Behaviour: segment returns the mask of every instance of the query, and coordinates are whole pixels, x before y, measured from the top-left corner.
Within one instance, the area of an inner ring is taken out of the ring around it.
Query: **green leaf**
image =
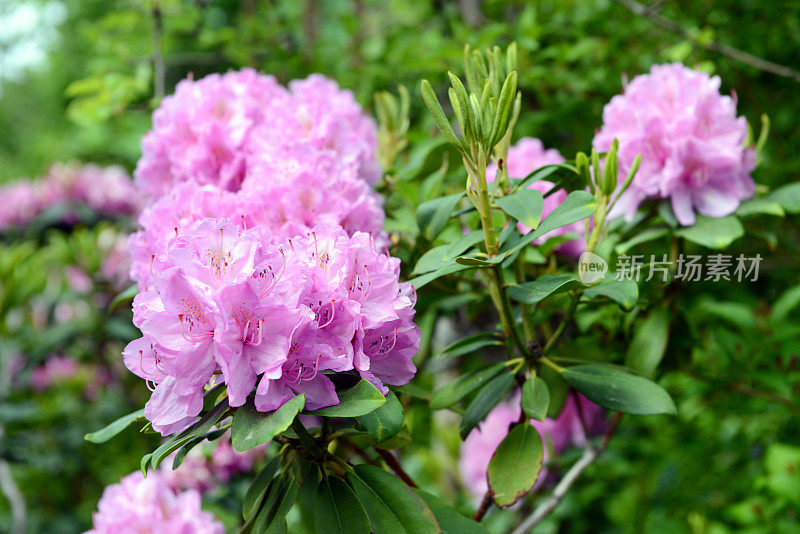
[[[355,465],[353,473],[348,473],[347,478],[366,512],[373,532],[377,533],[408,534],[440,534],[442,530],[429,506],[405,484],[400,480],[379,468],[368,464]]]
[[[369,413],[379,408],[386,402],[385,398],[375,386],[363,378],[354,386],[348,389],[336,392],[340,401],[338,405],[323,408],[310,412],[315,415],[333,417],[358,417]]]
[[[657,227],[649,228],[637,233],[635,236],[628,240],[618,244],[614,247],[614,251],[619,255],[626,254],[630,249],[639,244],[655,240],[667,235],[669,232],[669,228]]]
[[[625,365],[647,377],[652,377],[655,372],[665,353],[669,337],[670,315],[669,311],[665,309],[658,309],[638,325],[627,351]]]
[[[516,301],[527,304],[534,304],[539,302],[550,296],[566,292],[575,289],[585,287],[584,284],[573,275],[561,274],[556,274],[552,275],[544,275],[533,281],[517,285],[513,285],[508,288],[509,297]]]
[[[104,443],[124,430],[135,421],[144,417],[144,409],[141,409],[126,415],[114,421],[105,427],[95,432],[89,433],[84,436],[84,440],[94,443]]]
[[[619,280],[611,279],[585,289],[584,296],[589,299],[593,299],[601,297],[606,297],[616,301],[620,308],[627,311],[632,310],[638,299],[638,284],[633,280]]]
[[[448,266],[446,265],[452,264],[456,257],[472,246],[483,240],[483,231],[474,231],[452,243],[438,246],[427,251],[418,261],[412,274],[420,274],[433,271]]]
[[[794,214],[800,213],[800,182],[795,182],[778,188],[769,194],[766,198],[777,202],[783,207],[785,211]]]
[[[714,218],[703,216],[697,216],[695,224],[690,227],[681,228],[675,232],[676,236],[685,238],[687,240],[712,249],[723,249],[727,247],[734,241],[744,235],[744,229],[737,217],[731,215],[726,217]]]
[[[592,215],[597,208],[597,201],[591,194],[585,191],[574,191],[568,194],[566,199],[553,210],[542,222],[537,229],[525,235],[517,245],[505,255],[521,249],[535,240],[551,231],[584,219]]]
[[[466,409],[462,417],[459,429],[461,438],[465,439],[475,426],[487,416],[490,411],[494,408],[514,382],[514,376],[509,372],[496,377],[484,387],[479,392]]]
[[[427,80],[422,80],[421,85],[421,92],[425,103],[432,115],[437,126],[447,140],[456,147],[462,150],[465,148],[463,142],[457,137],[438,100],[430,84]]]
[[[108,312],[111,313],[124,302],[132,301],[138,293],[138,284],[133,284],[116,296],[108,306]]]
[[[425,235],[429,241],[433,241],[440,233],[448,221],[456,205],[465,194],[465,192],[461,192],[455,194],[449,195],[424,202],[420,204],[417,210],[417,221],[420,229],[424,231]]]
[[[658,385],[643,377],[629,373],[616,367],[597,364],[590,364],[564,368],[560,373],[570,385],[595,403],[608,409],[633,414],[677,414],[674,403],[668,393]]]
[[[231,427],[231,440],[234,450],[242,452],[270,441],[276,436],[289,428],[295,417],[303,408],[305,404],[305,394],[301,394],[289,400],[276,410],[270,413],[258,412],[251,399],[235,411]]]
[[[777,201],[764,198],[753,198],[742,203],[736,211],[736,215],[743,217],[762,215],[762,214],[782,217],[785,216],[785,211],[782,205]]]
[[[443,276],[444,276],[472,268],[471,267],[457,264],[450,264],[431,272],[427,273],[409,280],[408,281],[417,291],[422,287],[435,280]]]
[[[442,388],[436,391],[431,395],[430,408],[436,410],[448,407],[458,402],[467,395],[473,391],[483,386],[500,373],[506,368],[505,364],[501,362],[479,370],[469,374],[460,376]]]
[[[534,170],[521,180],[511,180],[515,190],[517,190],[527,186],[532,183],[546,179],[559,171],[568,175],[570,179],[581,179],[575,166],[564,163],[557,164],[545,165]]]
[[[773,305],[770,320],[772,322],[779,322],[784,320],[788,317],[789,313],[800,305],[800,285],[797,285],[790,288],[780,295]]]
[[[267,488],[265,497],[256,514],[251,513],[250,517],[242,528],[239,534],[250,534],[254,533],[275,534],[286,531],[284,518],[293,505],[299,489],[299,484],[296,477],[284,474],[271,481]]]
[[[443,501],[429,493],[419,489],[414,489],[415,493],[428,505],[434,514],[442,530],[443,534],[489,534],[489,530],[485,526],[462,515]]]
[[[538,421],[543,421],[547,416],[549,406],[550,398],[549,390],[545,381],[541,378],[534,375],[527,379],[522,387],[521,392],[521,405],[522,409],[527,416]]]
[[[394,436],[399,432],[403,425],[405,416],[402,404],[398,400],[396,395],[391,390],[387,393],[385,404],[370,413],[356,418],[358,423],[372,438],[375,442],[380,443],[385,441]]]
[[[497,102],[497,108],[495,114],[489,139],[489,147],[496,145],[505,134],[508,128],[510,117],[509,117],[517,92],[517,78],[518,76],[516,71],[512,71],[506,78],[501,89]]]
[[[349,485],[337,476],[329,476],[319,484],[317,492],[314,512],[315,518],[315,531],[319,533],[346,534],[369,534],[371,530],[367,514],[358,498]]]
[[[490,346],[502,346],[503,344],[497,333],[491,332],[485,332],[468,336],[457,341],[448,346],[439,353],[436,357],[455,357],[471,353]]]
[[[280,461],[281,457],[279,455],[272,458],[267,464],[255,477],[248,488],[243,501],[242,515],[245,520],[249,519],[253,513],[258,511],[267,492],[268,488],[280,465]]]
[[[489,486],[494,492],[494,502],[499,507],[504,507],[512,505],[531,490],[534,486],[541,472],[544,451],[541,438],[536,429],[526,422],[514,426],[495,451],[490,461],[487,472]]]
[[[529,228],[536,229],[541,221],[544,200],[541,192],[533,189],[522,189],[508,196],[501,197],[496,200],[497,205],[506,213],[510,215]]]

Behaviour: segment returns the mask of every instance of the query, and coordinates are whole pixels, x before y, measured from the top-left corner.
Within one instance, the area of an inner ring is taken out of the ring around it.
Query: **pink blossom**
[[[506,164],[509,178],[522,179],[535,170],[543,166],[561,163],[565,160],[556,149],[545,149],[541,141],[535,138],[522,138],[513,146],[509,148]],[[549,238],[570,234],[577,234],[580,238],[571,240],[558,246],[558,251],[564,254],[577,257],[585,250],[584,233],[584,222],[580,221],[557,229],[533,241],[536,246],[542,246]],[[554,209],[566,199],[567,193],[564,189],[559,189],[544,199],[542,219],[549,215]],[[534,189],[546,194],[551,190],[554,184],[545,180],[537,180],[529,184],[527,189]],[[487,179],[490,183],[495,180],[497,173],[497,166],[493,164],[487,168]],[[522,234],[528,234],[532,229],[518,222],[517,227]]]
[[[223,219],[206,219],[193,224],[193,229],[168,241],[162,272],[156,273],[154,283],[134,299],[134,322],[144,336],[130,343],[123,353],[126,366],[135,374],[157,385],[144,411],[155,429],[167,435],[190,424],[202,408],[202,395],[215,373],[227,386],[229,403],[234,407],[242,405],[255,388],[255,407],[261,411],[272,411],[297,394],[306,394],[306,408],[311,410],[339,403],[332,382],[322,371],[342,372],[355,370],[386,394],[386,384],[399,385],[409,382],[416,370],[411,360],[419,348],[420,332],[413,322],[415,298],[411,285],[399,283],[399,260],[376,251],[371,236],[357,231],[351,238],[342,227],[318,225],[306,234],[281,242],[257,227],[245,231]]]
[[[46,390],[55,383],[69,379],[75,376],[79,370],[79,364],[72,358],[67,356],[53,355],[48,358],[44,364],[33,369],[31,375],[31,384],[34,390],[40,392]]]
[[[167,484],[163,477],[156,473],[151,473],[146,478],[138,471],[122,478],[120,483],[111,485],[106,488],[98,504],[98,509],[93,515],[93,529],[86,534],[113,534],[121,532],[157,532],[167,534],[224,534],[224,527],[211,513],[201,510],[201,495],[193,489],[175,493]]]
[[[620,198],[611,215],[624,214],[630,220],[644,199],[668,198],[681,225],[694,225],[696,212],[706,216],[719,217],[734,213],[740,202],[754,195],[755,185],[750,175],[755,166],[755,150],[743,146],[748,132],[745,117],[736,117],[736,97],[719,95],[720,79],[675,63],[653,66],[650,73],[638,76],[607,104],[603,113],[603,125],[593,142],[596,149],[606,151],[615,137],[619,142],[620,175],[625,177],[637,153],[642,155],[641,166],[631,186]]]

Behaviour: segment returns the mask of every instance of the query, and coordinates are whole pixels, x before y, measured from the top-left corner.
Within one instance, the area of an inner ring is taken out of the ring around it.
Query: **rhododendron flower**
[[[165,534],[224,534],[224,527],[212,514],[201,509],[201,497],[197,491],[191,490],[176,492],[171,489],[163,477],[156,473],[151,473],[146,478],[138,471],[122,478],[120,483],[108,486],[105,490],[98,504],[98,509],[93,516],[93,529],[86,534],[114,534],[122,532],[157,532]]]
[[[241,406],[255,389],[254,404],[259,411],[272,411],[297,394],[306,394],[306,408],[311,410],[339,403],[334,387],[325,372],[357,371],[386,394],[386,384],[399,385],[409,382],[416,370],[411,360],[419,348],[420,332],[413,322],[415,298],[411,285],[399,283],[399,261],[376,251],[370,235],[358,232],[351,237],[340,227],[316,225],[309,233],[281,242],[257,227],[244,231],[224,218],[199,221],[190,232],[173,237],[166,250],[164,267],[150,288],[134,299],[134,322],[144,336],[130,343],[124,351],[125,364],[133,373],[157,385],[144,411],[156,430],[168,435],[189,425],[201,410],[203,390],[215,374],[226,384],[230,406]]]
[[[754,194],[755,185],[750,175],[755,166],[755,150],[743,146],[748,132],[745,117],[736,117],[736,97],[719,95],[720,78],[676,64],[652,66],[651,73],[635,77],[621,95],[614,96],[603,111],[603,125],[592,143],[598,151],[608,150],[613,140],[618,138],[620,173],[623,177],[629,170],[637,153],[642,155],[641,166],[629,189],[622,195],[610,215],[624,215],[631,219],[641,202],[650,198],[668,198],[681,225],[694,225],[695,212],[712,217],[721,217],[734,212],[741,202]]]
[[[376,160],[377,135],[375,125],[355,101],[351,92],[340,89],[336,83],[320,75],[292,82],[288,91],[271,76],[262,75],[249,68],[221,75],[213,74],[196,81],[189,79],[180,82],[173,95],[166,97],[153,115],[153,128],[144,138],[142,144],[143,155],[136,168],[136,183],[145,195],[156,198],[166,194],[174,184],[189,181],[214,185],[225,191],[238,191],[251,174],[250,168],[257,159],[280,153],[292,143],[307,143],[316,150],[329,152],[346,164],[353,164],[358,178],[372,184],[380,175]],[[263,176],[255,179],[274,180],[275,176]]]
[[[477,427],[473,429],[461,445],[459,464],[459,469],[462,481],[471,494],[477,499],[481,498],[488,488],[486,472],[494,452],[508,434],[510,426],[519,420],[521,412],[518,392],[511,401],[498,404]],[[544,454],[543,461],[544,466],[534,488],[540,487],[545,482],[548,472],[546,467],[548,460],[570,446],[584,446],[587,440],[580,419],[579,408],[590,433],[600,433],[604,424],[604,412],[601,408],[582,396],[578,396],[580,404],[580,408],[571,395],[556,419],[547,418],[543,421],[530,420],[530,424],[536,428],[543,441]]]
[[[509,178],[522,179],[535,170],[543,166],[561,163],[566,161],[556,149],[545,149],[541,141],[535,138],[522,138],[513,146],[509,148],[506,166]],[[585,243],[582,237],[584,233],[584,224],[582,220],[556,229],[532,242],[539,247],[550,238],[570,234],[577,234],[580,238],[571,240],[558,246],[558,251],[564,254],[577,257],[585,250]],[[544,199],[542,214],[542,219],[549,215],[554,209],[566,199],[567,193],[564,189],[559,189]],[[545,194],[551,190],[554,184],[546,180],[538,180],[530,183],[527,187],[541,192]],[[487,169],[487,181],[491,183],[495,180],[498,172],[497,165],[493,163]],[[519,222],[516,226],[521,233],[526,234],[533,230]]]
[[[31,373],[31,385],[35,391],[44,391],[56,382],[68,379],[76,375],[79,370],[79,366],[76,360],[67,356],[54,355],[48,358],[44,364],[33,369]]]

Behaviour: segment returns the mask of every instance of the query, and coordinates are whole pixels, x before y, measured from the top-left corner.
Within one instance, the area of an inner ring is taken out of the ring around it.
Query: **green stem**
[[[571,296],[571,301],[564,317],[553,334],[548,340],[542,352],[545,354],[549,353],[563,333],[569,323],[574,315],[579,302],[579,295],[574,293]]]
[[[300,422],[299,418],[295,418],[291,425],[292,428],[295,432],[303,445],[310,450],[314,451],[317,450],[321,450],[320,446],[316,442],[302,423]]]
[[[530,345],[533,340],[534,342],[536,335],[533,320],[533,311],[530,305],[522,303],[520,306],[523,323],[523,332],[526,345]],[[514,264],[516,280],[518,284],[525,281],[524,251],[518,257]]]

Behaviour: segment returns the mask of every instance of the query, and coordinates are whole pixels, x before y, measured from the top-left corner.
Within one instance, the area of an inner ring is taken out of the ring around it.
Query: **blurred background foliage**
[[[334,78],[370,110],[373,92],[406,85],[412,94],[410,150],[435,132],[417,91],[422,77],[431,80],[441,94],[449,66],[460,65],[463,43],[479,47],[518,42],[523,110],[514,136],[534,135],[567,156],[588,148],[606,102],[622,89],[622,78],[646,72],[653,63],[679,61],[721,76],[723,92],[737,91],[740,112],[755,126],[763,113],[770,117],[773,129],[755,180],[771,188],[800,179],[799,84],[707,49],[717,41],[777,63],[796,67],[800,45],[800,4],[794,1],[716,0],[655,1],[650,12],[676,22],[686,34],[671,33],[613,0],[462,0],[458,1],[386,0],[4,0],[0,12],[0,182],[42,174],[52,162],[74,160],[134,167],[152,110],[180,79],[247,66],[275,75],[283,82],[319,71]],[[674,307],[661,382],[678,402],[679,417],[627,417],[606,454],[593,466],[541,529],[554,532],[796,532],[800,507],[800,437],[797,433],[800,341],[797,218],[747,221],[768,239],[750,237],[737,243],[736,252],[765,254],[761,278],[754,284],[695,284],[684,288],[679,307]],[[82,435],[143,404],[147,391],[121,367],[120,348],[136,334],[126,305],[109,314],[107,305],[120,289],[100,268],[115,233],[130,227],[130,220],[111,224],[87,217],[67,227],[46,221],[0,240],[0,351],[19,356],[2,360],[29,369],[54,353],[70,355],[86,366],[86,372],[42,393],[0,386],[0,422],[5,428],[0,455],[11,464],[29,510],[29,532],[76,532],[87,527],[103,486],[134,470],[141,454],[154,446],[154,437],[128,429],[124,437],[99,447],[83,442]],[[451,419],[415,398],[406,413],[413,440],[402,456],[414,478],[469,512],[473,503],[458,487],[455,463],[459,441]],[[603,359],[620,360],[631,334],[617,310],[606,308],[578,323],[567,349],[585,357],[611,340],[623,342]],[[432,331],[486,320],[470,307],[471,295],[441,295],[432,290],[420,301],[418,318],[430,344]],[[439,180],[401,183],[389,201],[389,226],[415,237],[411,199],[432,194]],[[497,533],[507,529],[510,515],[494,511],[486,521]],[[431,390],[442,365],[418,376],[417,384]],[[90,278],[88,287],[69,280],[72,266]],[[479,355],[470,355],[461,362],[463,370],[485,365]],[[0,525],[9,524],[11,508],[0,498]],[[435,344],[424,347],[421,360],[442,348]],[[111,377],[94,390],[101,372]],[[213,510],[225,515],[224,497]],[[640,313],[647,314],[647,288]]]

